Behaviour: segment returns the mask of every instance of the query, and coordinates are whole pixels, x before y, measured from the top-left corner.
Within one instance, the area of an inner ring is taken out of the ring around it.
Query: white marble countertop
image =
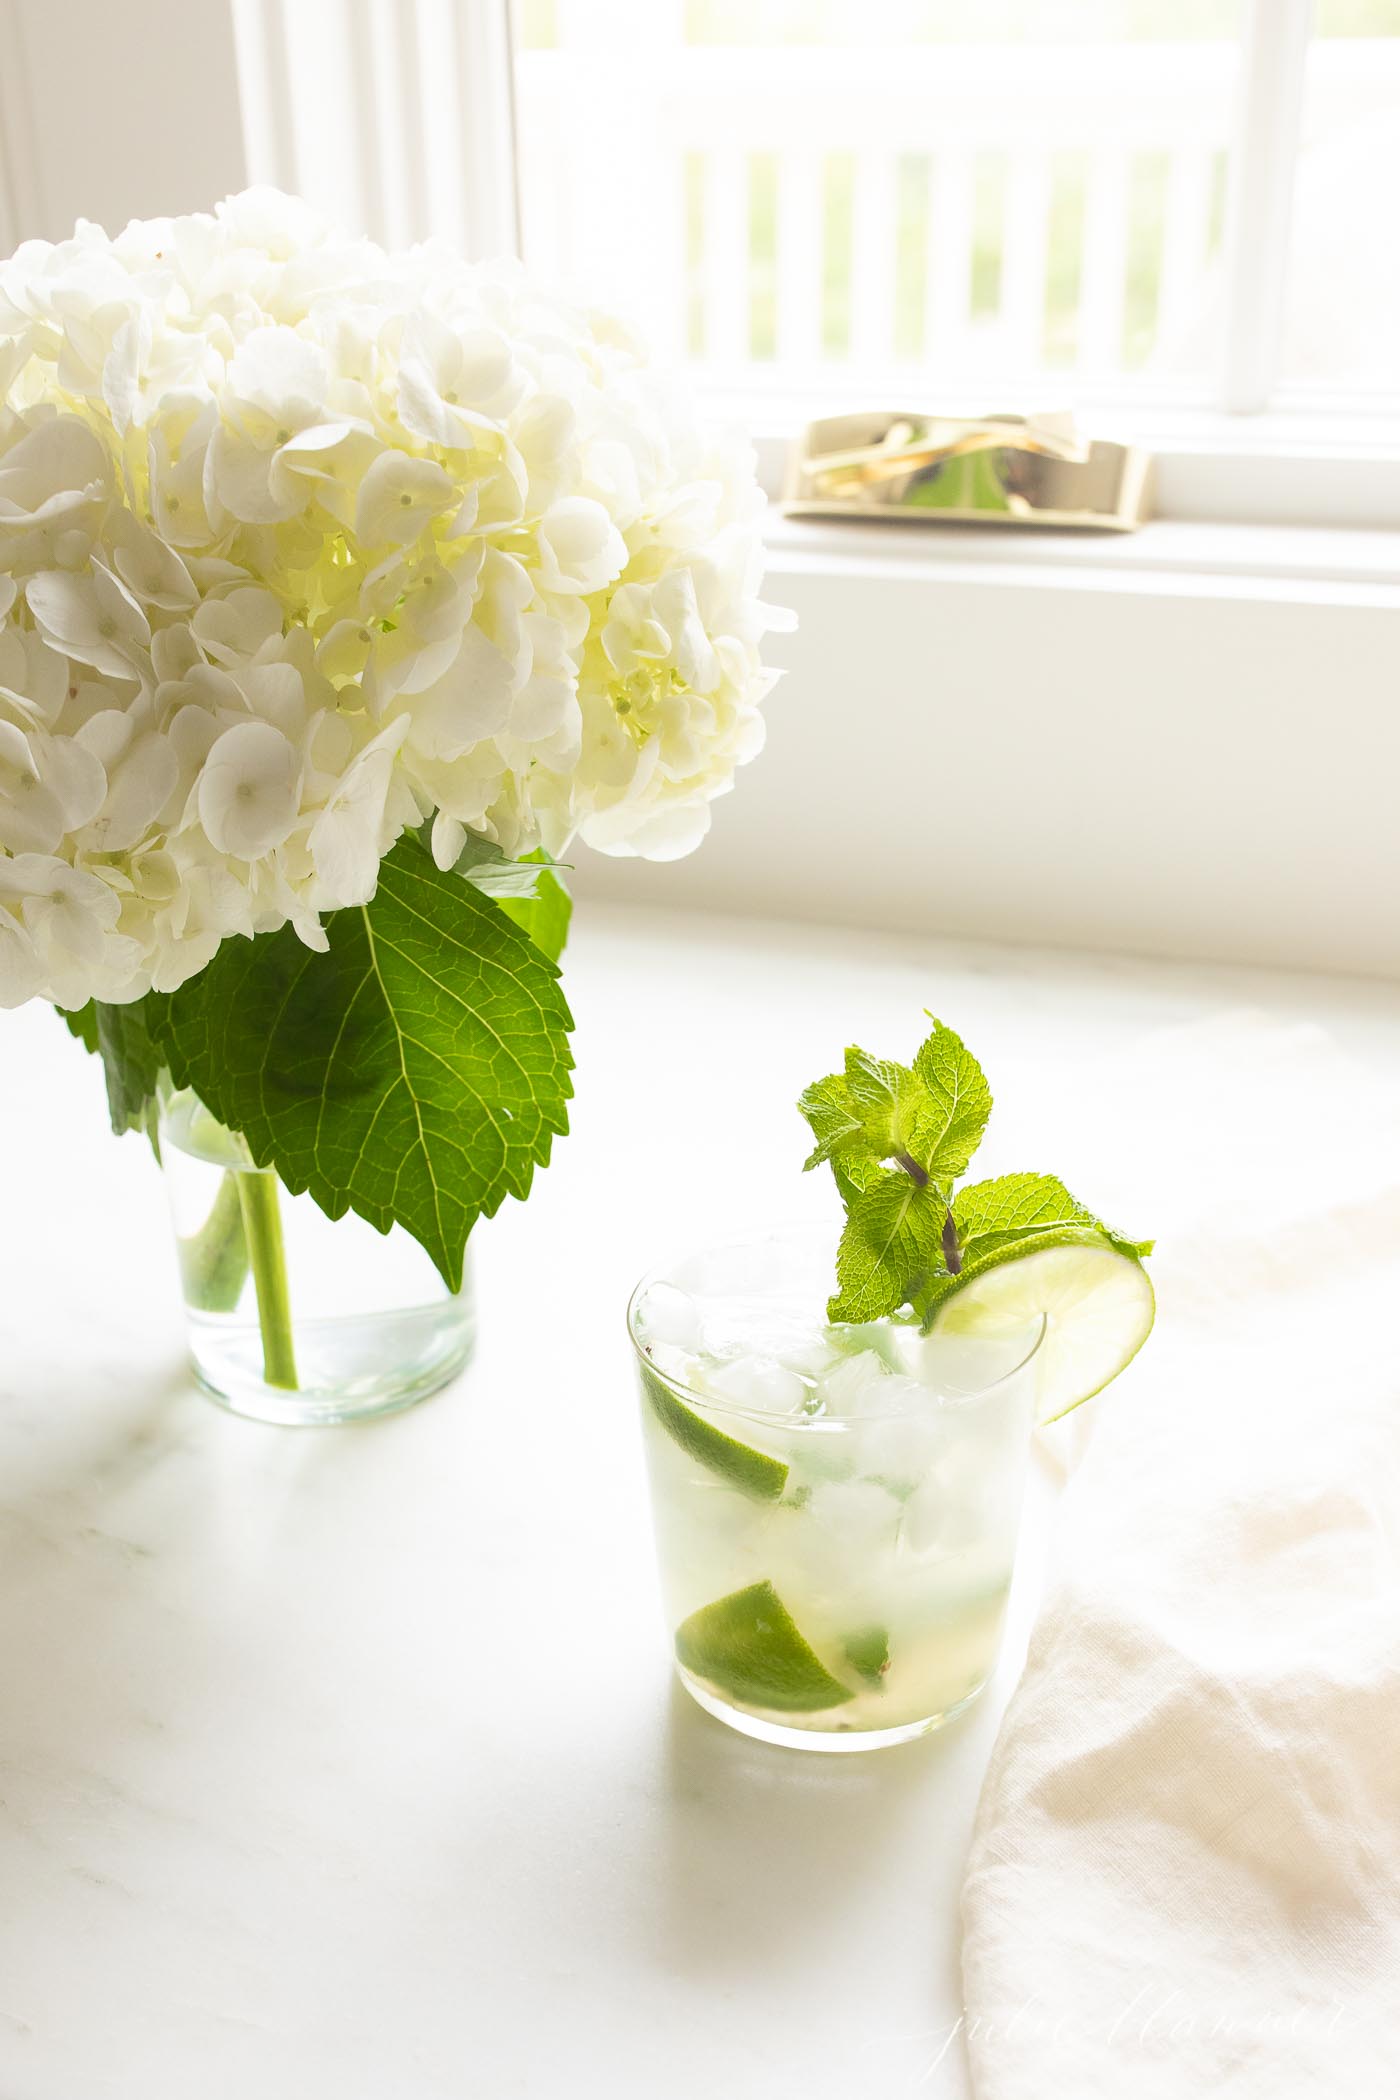
[[[99,1074],[45,1011],[2,1016],[5,1169],[0,1328],[0,2092],[4,2100],[502,2100],[604,2095],[610,2100],[806,2100],[966,2092],[958,2019],[956,1891],[980,1775],[1015,1667],[1015,1642],[993,1693],[939,1737],[866,1759],[777,1752],[723,1730],[672,1689],[656,1600],[622,1310],[631,1280],[660,1253],[732,1226],[803,1209],[796,1089],[853,1037],[891,1051],[914,1041],[929,1004],[967,1034],[1002,1096],[986,1166],[1064,1164],[1110,1217],[1165,1229],[1134,1173],[1132,1131],[1104,1124],[1086,1061],[1130,1058],[1147,1033],[1242,1007],[1323,1021],[1358,1059],[1392,1063],[1400,1044],[1400,988],[592,910],[584,913],[567,976],[581,1031],[575,1131],[533,1197],[480,1235],[481,1344],[463,1382],[407,1416],[354,1430],[287,1432],[234,1421],[189,1388],[160,1179],[140,1141],[105,1135]],[[1202,1156],[1228,1171],[1230,1131],[1201,1132]]]

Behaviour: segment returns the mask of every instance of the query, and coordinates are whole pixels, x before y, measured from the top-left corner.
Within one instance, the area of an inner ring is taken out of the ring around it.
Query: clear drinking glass
[[[706,1250],[642,1280],[629,1305],[628,1328],[636,1354],[664,1606],[681,1682],[702,1706],[743,1733],[790,1746],[839,1751],[874,1748],[925,1734],[963,1709],[985,1685],[997,1656],[1017,1545],[1034,1412],[1036,1357],[1045,1322],[1002,1335],[941,1340],[895,1321],[833,1327],[823,1313],[835,1277],[833,1239],[803,1231]]]
[[[192,1092],[166,1089],[160,1107],[160,1152],[172,1212],[195,1376],[210,1395],[237,1414],[284,1425],[339,1423],[405,1408],[439,1388],[469,1360],[476,1327],[469,1271],[459,1292],[450,1294],[422,1247],[398,1226],[384,1236],[351,1213],[333,1222],[308,1195],[291,1196],[272,1171],[256,1168],[244,1140],[217,1121]]]

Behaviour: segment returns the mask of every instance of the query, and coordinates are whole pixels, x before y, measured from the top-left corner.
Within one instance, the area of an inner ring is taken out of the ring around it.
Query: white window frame
[[[1278,377],[1278,351],[1288,269],[1295,168],[1301,142],[1306,54],[1310,40],[1313,0],[1248,0],[1241,58],[1241,76],[1227,226],[1227,308],[1222,360],[1221,406],[1227,414],[1250,415],[1263,412],[1274,398]]]
[[[1390,803],[1400,752],[1393,666],[1400,652],[1400,431],[1380,456],[1364,419],[1253,410],[1269,383],[1267,319],[1279,291],[1287,225],[1265,179],[1296,121],[1298,44],[1269,39],[1305,0],[1253,0],[1262,40],[1251,63],[1248,169],[1233,205],[1232,237],[1256,257],[1234,305],[1229,371],[1236,413],[1134,422],[1159,457],[1161,517],[1126,537],[772,519],[767,594],[801,615],[771,653],[792,671],[769,703],[771,755],[717,811],[705,853],[661,869],[579,853],[580,888],[643,902],[1062,944],[1400,975],[1400,840]],[[63,237],[78,211],[108,221],[205,207],[250,180],[278,181],[389,241],[417,232],[423,215],[474,255],[511,249],[518,239],[507,0],[122,0],[0,0],[0,235]],[[755,433],[770,483],[806,404],[719,403]],[[241,93],[210,96],[210,80],[234,77]]]
[[[72,198],[117,199],[113,216],[191,207],[251,179],[297,190],[391,244],[431,227],[475,256],[519,250],[510,0],[133,0],[117,11],[97,0],[0,0],[9,63],[0,72],[0,234],[10,246],[28,231],[58,238],[73,219]],[[1294,408],[1277,399],[1278,322],[1286,285],[1292,193],[1281,172],[1296,163],[1312,0],[1248,0],[1226,232],[1229,290],[1218,406],[1213,412],[1154,406],[1125,397],[1094,416],[1099,434],[1132,436],[1158,456],[1156,516],[1169,523],[1400,531],[1400,417],[1355,403]],[[803,422],[840,402],[842,383],[806,399],[709,393],[714,409],[755,438],[765,485],[777,495],[786,451]],[[233,57],[239,94],[210,102],[211,68],[226,75]],[[107,93],[107,70],[126,51],[120,94]],[[89,76],[95,81],[91,113],[72,108]],[[89,68],[72,65],[75,38],[90,56]],[[63,108],[63,125],[41,121],[45,108]],[[168,192],[176,170],[183,194]]]
[[[1350,400],[1290,403],[1279,389],[1280,326],[1288,277],[1294,174],[1302,134],[1304,80],[1314,0],[1245,0],[1225,235],[1226,305],[1213,408],[1157,404],[1125,380],[1109,399],[1098,388],[1092,418],[1096,433],[1141,441],[1158,456],[1156,514],[1169,521],[1350,527],[1373,530],[1400,528],[1400,419],[1393,400],[1372,411]],[[741,392],[698,378],[718,412],[754,436],[768,493],[779,494],[785,454],[805,421],[843,406],[870,406],[869,384],[834,372],[810,393]],[[610,0],[582,0],[589,23],[607,24]],[[980,411],[1019,403],[953,399],[946,406]],[[1037,408],[1063,405],[1037,399]]]

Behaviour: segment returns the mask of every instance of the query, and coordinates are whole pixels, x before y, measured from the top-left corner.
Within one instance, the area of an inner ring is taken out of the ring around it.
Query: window
[[[1385,220],[1400,177],[1400,0],[514,0],[517,146],[522,234],[527,259],[631,310],[656,343],[765,422],[847,400],[872,405],[930,393],[971,408],[1074,403],[1160,441],[1374,448],[1376,412],[1400,435],[1400,256]]]
[[[967,934],[1397,972],[1396,835],[1387,800],[1400,758],[1393,669],[1400,626],[1400,252],[1388,221],[1400,163],[1400,0],[197,0],[6,0],[7,63],[0,71],[0,236],[64,238],[79,213],[104,220],[202,209],[249,180],[278,183],[386,244],[437,235],[482,256],[523,244],[533,266],[621,306],[757,439],[771,485],[780,479],[786,433],[827,404],[1079,407],[1094,434],[1139,437],[1158,454],[1160,523],[1132,536],[893,531],[774,519],[768,593],[800,614],[770,712],[771,754],[722,806],[705,855],[626,880],[628,898],[886,926],[938,917]]]
[[[1400,527],[1400,252],[1388,220],[1400,176],[1400,0],[201,0],[139,0],[117,12],[95,0],[10,0],[16,36],[0,81],[0,234],[62,236],[80,212],[119,224],[127,214],[202,208],[248,179],[277,182],[389,244],[435,234],[482,254],[522,244],[537,269],[630,311],[640,329],[755,433],[776,484],[786,437],[807,416],[844,405],[1077,408],[1097,434],[1138,437],[1159,453],[1159,508],[1172,517]],[[72,68],[75,33],[91,64]]]
[[[1279,356],[1280,398],[1300,405],[1368,392],[1393,410],[1400,395],[1400,249],[1386,223],[1400,187],[1400,0],[1323,0],[1305,60],[1299,161],[1292,224],[1291,262]]]

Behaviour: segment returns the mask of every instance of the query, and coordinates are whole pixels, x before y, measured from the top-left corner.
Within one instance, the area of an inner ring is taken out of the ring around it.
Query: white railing
[[[628,36],[615,6],[559,6],[559,48],[519,51],[516,61],[520,197],[527,257],[552,274],[586,280],[590,293],[632,310],[663,354],[695,359],[723,387],[817,390],[845,372],[878,379],[931,370],[973,382],[1045,369],[1046,301],[1058,296],[1061,354],[1080,382],[1111,385],[1147,363],[1167,388],[1204,384],[1217,356],[1225,170],[1236,124],[1239,53],[1230,42],[1068,47],[942,46],[877,50],[700,48],[681,45],[678,10],[664,1],[627,12]],[[1400,44],[1337,42],[1312,47],[1309,129],[1396,102]],[[1073,157],[1083,212],[1052,248],[1053,209]],[[845,234],[828,207],[834,178],[844,185]],[[755,330],[760,303],[775,310],[776,329]],[[770,189],[777,209],[755,215]]]

